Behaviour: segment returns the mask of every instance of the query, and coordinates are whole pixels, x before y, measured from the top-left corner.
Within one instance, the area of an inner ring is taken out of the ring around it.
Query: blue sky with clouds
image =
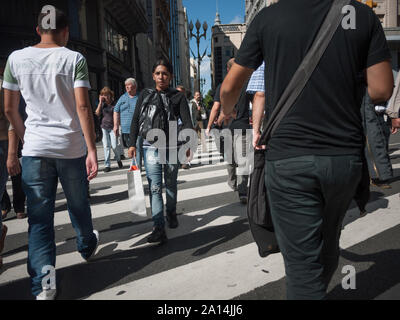
[[[202,54],[208,45],[207,54],[211,54],[211,28],[214,24],[216,12],[217,2],[216,0],[183,0],[183,4],[187,9],[189,23],[191,19],[194,25],[198,18],[202,24],[205,20],[209,27],[207,31],[207,39],[202,38],[200,44],[200,54]],[[245,0],[218,0],[218,7],[222,24],[237,23],[244,23],[245,7]],[[211,87],[210,68],[210,60],[207,56],[202,62],[201,69],[201,77],[206,79],[206,84],[204,88],[206,94]],[[197,54],[197,47],[196,40],[192,39],[190,44],[194,53]]]

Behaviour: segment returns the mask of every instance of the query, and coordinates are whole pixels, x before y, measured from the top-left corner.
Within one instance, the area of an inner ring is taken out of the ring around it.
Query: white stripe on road
[[[265,259],[259,258],[256,245],[252,243],[241,247],[163,272],[91,295],[88,299],[131,299],[135,300],[148,299],[155,300],[159,299],[174,300],[185,300],[189,299],[198,300],[225,300],[230,299],[282,278],[285,275],[283,261],[281,254],[273,254]],[[383,201],[389,200],[390,207],[386,209],[381,208],[363,218],[358,219],[345,227],[343,231],[340,243],[342,248],[347,248],[376,235],[388,229],[400,224],[400,216],[397,209],[400,205],[398,194],[376,201],[368,205],[369,210],[381,206]],[[352,209],[346,214],[350,217],[358,214],[358,209]],[[122,291],[126,292],[122,295],[116,295]],[[262,272],[267,269],[268,273]]]

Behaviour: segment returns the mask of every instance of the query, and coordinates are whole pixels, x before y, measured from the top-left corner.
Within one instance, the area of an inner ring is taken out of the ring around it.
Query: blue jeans
[[[28,272],[31,278],[32,295],[37,296],[42,290],[42,279],[46,274],[42,274],[42,267],[47,266],[55,267],[56,253],[56,248],[54,236],[54,210],[58,179],[60,180],[67,202],[67,206],[72,225],[77,235],[77,248],[84,259],[93,252],[97,242],[93,229],[90,205],[88,199],[88,185],[85,161],[85,157],[74,159],[59,159],[36,157],[22,157],[22,175],[23,187],[27,197],[27,207],[29,228],[28,257]]]
[[[164,227],[165,223],[164,214],[164,209],[162,193],[162,184],[163,172],[166,190],[166,206],[167,214],[171,214],[176,213],[177,195],[177,181],[179,164],[170,164],[168,161],[168,153],[167,156],[167,164],[160,164],[159,154],[157,149],[150,147],[144,147],[144,163],[150,191],[150,201],[154,226],[160,227]]]
[[[8,178],[8,174],[6,165],[8,150],[8,142],[9,141],[5,140],[4,141],[0,141],[0,199],[2,199],[4,191],[6,187],[6,185]],[[2,234],[2,218],[0,214],[0,238]]]
[[[105,162],[105,167],[111,167],[110,153],[110,149],[112,148],[116,158],[118,162],[119,161],[121,160],[120,157],[121,155],[118,148],[117,147],[117,140],[113,130],[103,129],[102,127],[103,136],[102,143],[103,143]]]

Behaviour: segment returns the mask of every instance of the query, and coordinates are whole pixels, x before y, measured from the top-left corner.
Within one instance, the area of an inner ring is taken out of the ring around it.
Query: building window
[[[214,39],[215,43],[218,43],[218,37],[215,37]]]
[[[114,18],[106,12],[105,30],[106,34],[106,50],[111,54],[120,60],[126,63],[130,63],[129,46],[129,41],[128,37],[122,32]]]

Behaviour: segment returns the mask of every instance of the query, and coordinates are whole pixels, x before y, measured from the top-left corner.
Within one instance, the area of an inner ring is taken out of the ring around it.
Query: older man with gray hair
[[[123,146],[127,147],[131,144],[129,143],[130,133],[130,129],[131,123],[139,94],[137,92],[137,85],[136,80],[132,78],[128,78],[125,82],[126,93],[121,96],[116,105],[114,109],[114,132],[117,137],[119,134],[119,126],[121,125],[122,138]],[[143,140],[138,136],[136,148],[137,147],[136,159],[137,163],[140,169],[142,166],[142,150]]]

